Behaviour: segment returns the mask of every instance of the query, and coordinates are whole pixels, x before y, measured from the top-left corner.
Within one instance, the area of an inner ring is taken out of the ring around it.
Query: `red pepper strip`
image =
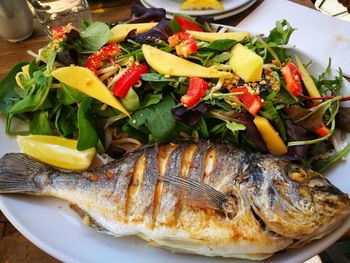
[[[302,79],[301,74],[298,68],[295,64],[290,62],[286,66],[282,67],[281,71],[286,84],[286,86],[290,93],[294,96],[300,96],[302,93],[303,89],[302,85],[301,80]]]
[[[169,45],[172,47],[175,47],[177,55],[187,57],[198,50],[198,47],[194,37],[188,33],[186,32],[178,32],[168,38]]]
[[[259,95],[254,95],[249,93],[247,88],[243,87],[239,87],[229,90],[232,92],[243,92],[243,94],[239,94],[235,96],[242,101],[249,113],[250,112],[254,116],[259,112],[263,105],[263,101]]]
[[[316,129],[315,132],[317,134],[321,137],[324,137],[329,134],[330,131],[328,127],[323,123],[322,122],[322,126]]]
[[[131,87],[140,79],[142,74],[147,73],[149,70],[147,65],[145,64],[141,64],[137,65],[134,65],[127,70],[116,83],[113,89],[113,93],[118,97],[124,98],[128,92]]]
[[[206,91],[208,87],[208,83],[203,80],[203,79],[196,77],[190,77],[190,83],[189,88],[186,94],[181,97],[180,101],[187,107],[191,107],[197,104],[200,100],[206,93]]]
[[[204,32],[204,31],[200,26],[185,18],[180,16],[175,16],[176,19],[179,25],[182,29],[184,31],[188,30]]]
[[[100,67],[103,65],[103,59],[110,58],[120,52],[120,47],[115,43],[113,43],[106,46],[101,48],[101,49],[90,56],[88,58],[85,66],[94,72]]]
[[[59,26],[51,28],[52,34],[52,39],[55,40],[62,40],[65,36],[65,26]]]

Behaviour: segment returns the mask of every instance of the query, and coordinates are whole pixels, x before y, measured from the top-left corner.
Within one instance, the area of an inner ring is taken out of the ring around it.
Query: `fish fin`
[[[51,168],[32,159],[26,155],[21,153],[10,153],[3,156],[0,160],[0,193],[10,193],[33,192],[38,192],[39,190],[33,179],[36,175],[45,172],[49,172]]]
[[[83,223],[88,226],[95,229],[96,231],[107,234],[112,235],[114,234],[105,228],[100,224],[89,214],[84,210],[79,207],[78,205],[74,204],[70,204],[70,208],[78,214],[82,220]]]
[[[175,186],[179,187],[180,191],[179,192],[179,198],[184,202],[192,205],[196,207],[207,208],[213,209],[221,211],[223,210],[223,204],[230,198],[222,192],[216,190],[210,186],[206,184],[186,178],[182,177],[178,177],[162,176],[160,180]]]

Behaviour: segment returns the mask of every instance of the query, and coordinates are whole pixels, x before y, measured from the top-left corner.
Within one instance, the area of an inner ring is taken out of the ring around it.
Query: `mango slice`
[[[247,48],[238,42],[231,50],[232,56],[229,63],[234,72],[242,79],[247,82],[252,82],[261,80],[263,65],[263,59],[252,51]]]
[[[224,10],[224,6],[217,0],[187,0],[181,4],[180,9],[181,10],[205,10],[209,9],[214,10]]]
[[[255,116],[254,121],[254,122],[262,137],[266,145],[269,152],[273,155],[281,155],[285,154],[289,151],[288,150],[286,146],[276,130],[273,127],[266,118],[259,116]]]
[[[90,70],[84,67],[76,66],[65,67],[59,68],[50,73],[51,75],[58,80],[63,83],[82,92],[83,93],[96,99],[112,107],[117,109],[127,115],[130,116],[126,109],[124,107],[116,98],[112,93],[96,75]]]
[[[306,88],[308,92],[311,97],[321,97],[320,93],[315,84],[314,81],[301,61],[297,55],[296,58],[296,62],[302,77],[302,79]],[[323,101],[321,100],[314,100],[313,102],[317,104],[321,103]]]
[[[142,47],[142,51],[147,62],[153,69],[159,73],[166,75],[173,76],[181,76],[207,78],[231,78],[233,77],[232,73],[228,72],[223,72],[216,70],[212,68],[207,68],[194,63],[187,60],[179,57],[170,53],[165,52],[157,48],[144,44]]]
[[[157,25],[159,23],[138,23],[134,24],[119,24],[115,26],[110,30],[110,34],[109,38],[108,43],[112,43],[116,42],[117,43],[123,41],[129,32],[135,29],[136,29],[136,34],[138,34],[143,33],[148,31]]]
[[[227,39],[231,39],[236,41],[239,42],[243,41],[245,39],[250,37],[250,34],[247,32],[229,32],[223,33],[207,32],[203,32],[187,30],[186,32],[192,35],[196,39],[208,42],[212,42],[216,40]]]

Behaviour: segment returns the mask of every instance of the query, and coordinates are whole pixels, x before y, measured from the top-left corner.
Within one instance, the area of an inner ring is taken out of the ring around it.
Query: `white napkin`
[[[288,1],[274,0],[266,0],[258,7],[237,26],[240,28],[254,32],[259,32],[267,34],[275,26],[275,21],[285,19],[296,29],[293,33],[289,43],[298,46],[296,47],[312,57],[317,59],[323,66],[327,66],[329,57],[332,57],[332,68],[336,70],[340,67],[347,76],[350,76],[350,23],[328,16],[317,11]]]

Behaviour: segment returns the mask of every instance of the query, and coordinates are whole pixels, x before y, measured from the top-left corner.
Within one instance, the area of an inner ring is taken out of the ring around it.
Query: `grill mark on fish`
[[[212,173],[216,166],[217,157],[217,153],[215,147],[216,146],[211,145],[209,149],[205,158],[205,168],[202,182],[209,185],[209,179]]]
[[[132,215],[134,212],[136,208],[137,198],[141,188],[143,180],[145,168],[146,161],[144,152],[137,160],[132,172],[131,181],[129,185],[128,184],[127,195],[127,199],[125,213],[125,222],[132,220]]]
[[[177,145],[171,144],[169,145],[161,145],[159,148],[157,157],[158,169],[158,178],[160,178],[164,175],[171,153],[176,149]],[[154,228],[156,221],[160,208],[160,202],[163,194],[163,190],[164,184],[160,179],[156,183],[153,200],[153,203],[152,208],[153,206],[152,215],[151,228]]]
[[[116,175],[113,182],[114,185],[113,190],[112,198],[116,211],[115,218],[119,221],[125,221],[126,217],[128,191],[130,183],[131,183],[132,175],[130,172],[135,165],[137,159],[132,157],[126,157],[123,164],[121,161],[113,162],[112,165],[120,168],[116,171]]]
[[[178,187],[174,185],[168,184],[163,184],[162,189],[162,195],[160,201],[159,210],[156,219],[156,224],[165,225],[171,225],[175,223],[175,219],[174,215],[175,211],[175,206],[179,199],[177,191],[178,191]],[[172,151],[168,160],[168,164],[164,176],[171,177],[176,177],[180,176],[181,166],[183,154],[188,144],[181,144],[176,147],[176,149]]]
[[[140,188],[135,197],[136,203],[133,215],[133,221],[144,221],[144,223],[148,224],[152,223],[153,206],[152,206],[155,193],[156,183],[158,179],[158,171],[157,158],[159,149],[158,144],[153,151],[148,150],[144,151],[145,161],[145,168],[142,182],[140,182]]]

